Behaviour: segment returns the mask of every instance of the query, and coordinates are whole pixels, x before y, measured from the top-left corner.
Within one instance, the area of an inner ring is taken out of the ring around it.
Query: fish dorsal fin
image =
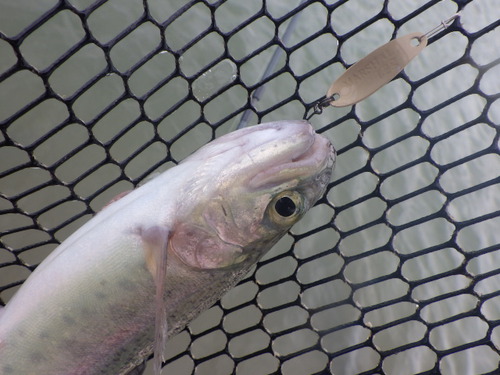
[[[160,375],[164,350],[167,339],[167,334],[168,330],[165,297],[165,292],[168,246],[170,236],[170,232],[166,227],[156,226],[141,230],[141,235],[143,240],[147,267],[153,277],[155,285],[155,297],[154,301],[155,307],[155,327],[153,351],[154,355],[154,375]]]

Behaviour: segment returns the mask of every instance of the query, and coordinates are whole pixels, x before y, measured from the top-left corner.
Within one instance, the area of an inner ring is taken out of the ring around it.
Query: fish
[[[183,330],[190,321],[210,307],[245,276],[265,253],[323,196],[330,181],[335,162],[336,154],[330,140],[316,132],[308,122],[296,120],[271,122],[240,129],[222,136],[207,144],[175,166],[106,206],[59,245],[34,271],[0,312],[0,375],[95,375],[99,374],[120,375],[138,373],[145,360],[154,352],[154,374],[160,374],[165,344],[168,339]]]

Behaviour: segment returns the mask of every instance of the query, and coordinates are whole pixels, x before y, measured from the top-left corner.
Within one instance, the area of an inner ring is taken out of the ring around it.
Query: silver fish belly
[[[41,263],[6,306],[0,310],[0,375],[69,375],[126,374],[155,352],[155,373],[160,373],[161,354],[165,340],[181,330],[202,311],[208,308],[243,277],[249,270],[324,193],[334,166],[335,152],[327,139],[315,133],[306,121],[280,121],[247,128],[230,133],[211,142],[174,167],[106,207],[68,238]]]

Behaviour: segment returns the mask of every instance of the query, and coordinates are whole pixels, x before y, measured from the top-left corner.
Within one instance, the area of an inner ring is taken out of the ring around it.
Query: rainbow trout
[[[167,338],[179,332],[195,317],[210,306],[247,274],[249,270],[325,192],[335,162],[335,153],[328,139],[315,133],[306,121],[280,121],[242,129],[223,136],[206,145],[179,164],[106,207],[68,238],[41,263],[0,313],[0,375],[66,375],[129,374],[154,351],[156,375],[160,373],[162,352]]]

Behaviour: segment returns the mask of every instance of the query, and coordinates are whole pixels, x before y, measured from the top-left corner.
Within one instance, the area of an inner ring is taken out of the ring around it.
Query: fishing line
[[[271,74],[275,72],[277,66],[280,58],[284,50],[277,46],[261,78],[260,82],[264,82]],[[300,17],[302,13],[298,11],[291,19],[281,39],[282,44],[286,45],[292,33],[295,28]],[[249,121],[252,114],[252,110],[247,108],[244,112],[236,129],[239,129],[247,126]],[[265,84],[260,84],[260,86],[254,91],[250,97],[250,103],[252,104],[259,100],[265,89]],[[300,6],[307,2],[307,0],[302,0],[298,6]]]

